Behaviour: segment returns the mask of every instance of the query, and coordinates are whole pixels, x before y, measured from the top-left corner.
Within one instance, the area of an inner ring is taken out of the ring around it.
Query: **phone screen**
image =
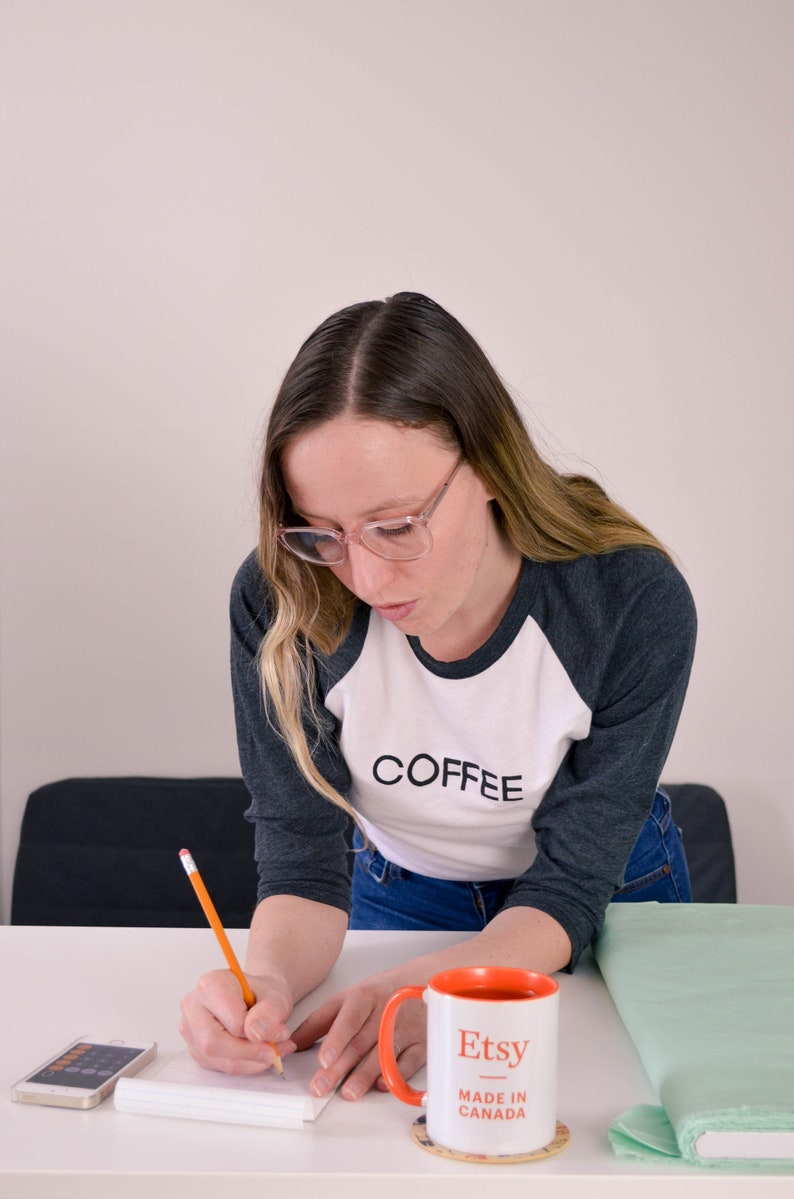
[[[28,1077],[25,1082],[82,1088],[86,1090],[96,1089],[141,1054],[143,1050],[139,1047],[131,1047],[123,1045],[103,1044],[82,1041],[74,1044],[66,1051]]]

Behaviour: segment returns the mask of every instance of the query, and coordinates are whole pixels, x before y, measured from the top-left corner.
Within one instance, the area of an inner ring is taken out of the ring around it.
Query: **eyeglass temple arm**
[[[439,505],[461,467],[464,463],[465,459],[461,456],[451,474],[432,503],[429,508],[422,513],[422,519],[429,520]]]

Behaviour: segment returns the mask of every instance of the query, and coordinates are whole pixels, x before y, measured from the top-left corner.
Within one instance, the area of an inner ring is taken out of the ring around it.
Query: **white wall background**
[[[423,289],[451,309],[477,336],[522,400],[533,427],[563,466],[593,464],[608,487],[675,548],[698,602],[702,634],[689,695],[665,778],[711,782],[726,794],[736,841],[742,900],[794,903],[794,805],[791,798],[792,544],[792,153],[794,6],[789,0],[198,0],[0,0],[0,88],[2,92],[2,533],[0,571],[0,785],[4,918],[25,797],[37,785],[68,775],[238,773],[227,674],[226,595],[235,566],[254,542],[253,487],[259,428],[280,377],[305,334],[336,307],[406,288]]]

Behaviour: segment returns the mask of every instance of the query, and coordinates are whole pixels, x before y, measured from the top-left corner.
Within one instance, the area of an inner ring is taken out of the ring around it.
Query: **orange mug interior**
[[[558,983],[549,976],[521,968],[488,966],[453,968],[439,973],[429,980],[428,987],[436,992],[458,998],[469,998],[481,1001],[503,1001],[546,998],[558,992]]]

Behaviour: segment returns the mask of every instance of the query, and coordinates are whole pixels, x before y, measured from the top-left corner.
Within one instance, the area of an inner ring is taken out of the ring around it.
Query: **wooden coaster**
[[[555,1138],[544,1147],[528,1153],[487,1155],[452,1150],[436,1144],[429,1136],[426,1130],[426,1116],[422,1115],[415,1120],[411,1128],[412,1139],[421,1147],[434,1154],[450,1160],[484,1163],[507,1164],[546,1159],[557,1154],[566,1148],[570,1140],[570,1131],[564,1123],[557,1122]]]

